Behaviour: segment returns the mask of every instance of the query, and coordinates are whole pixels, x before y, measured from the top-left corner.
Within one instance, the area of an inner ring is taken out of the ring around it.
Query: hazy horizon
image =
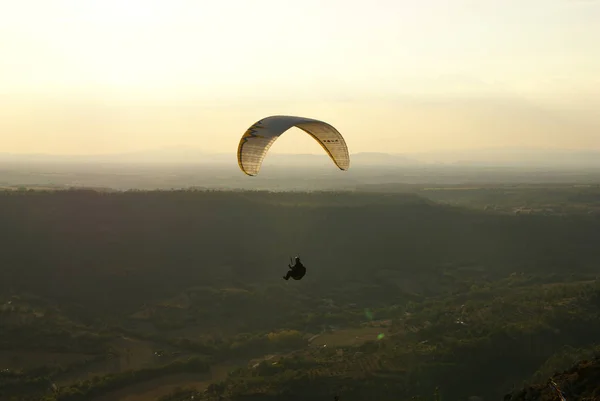
[[[398,153],[384,152],[351,152],[351,171],[367,167],[387,166],[391,167],[453,165],[512,167],[574,168],[579,169],[600,168],[600,151],[585,149],[549,149],[525,147],[521,148],[482,148],[475,150],[451,150],[435,152]],[[236,153],[231,151],[216,152],[182,146],[167,147],[126,152],[87,154],[9,153],[0,151],[0,163],[53,163],[72,162],[93,165],[99,163],[138,164],[169,164],[228,165],[238,171]],[[328,156],[322,152],[313,153],[279,152],[275,150],[268,153],[264,161],[263,165],[298,166],[324,168],[328,171],[337,171]]]
[[[299,4],[272,0],[211,2],[179,1],[92,1],[58,0],[51,2],[28,0],[0,5],[0,52],[0,130],[3,141],[1,152],[77,155],[132,152],[158,148],[183,147],[221,153],[234,152],[245,129],[261,117],[277,114],[299,115],[325,120],[341,130],[352,153],[369,152],[409,153],[438,152],[491,148],[600,149],[600,77],[600,53],[596,50],[600,37],[600,1],[534,0],[524,2],[455,0],[451,5],[438,0],[420,2],[393,0],[364,1],[308,0]],[[309,136],[294,128],[275,143],[271,152],[320,154],[321,150]]]

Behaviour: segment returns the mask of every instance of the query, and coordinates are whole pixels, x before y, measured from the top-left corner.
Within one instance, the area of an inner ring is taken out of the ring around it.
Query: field
[[[348,329],[344,329],[336,330],[333,332],[319,335],[310,342],[310,345],[314,347],[352,347],[361,345],[368,341],[372,341],[377,340],[378,336],[386,333],[386,329],[370,327],[364,327],[366,328]]]
[[[3,369],[25,370],[44,365],[66,365],[84,361],[94,356],[76,353],[48,352],[14,350],[0,350],[0,366]]]
[[[212,383],[226,379],[231,370],[244,366],[243,364],[222,363],[212,366],[209,373],[203,374],[180,374],[164,376],[154,380],[125,387],[113,392],[94,398],[89,401],[141,401],[154,400],[172,393],[179,388],[191,388],[197,391],[202,392]]]

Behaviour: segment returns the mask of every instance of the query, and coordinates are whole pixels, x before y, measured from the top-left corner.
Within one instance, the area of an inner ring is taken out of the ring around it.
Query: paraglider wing
[[[268,150],[279,136],[292,127],[297,127],[313,137],[323,148],[339,169],[348,170],[350,162],[348,148],[342,135],[332,126],[322,121],[303,117],[285,116],[271,116],[258,121],[245,132],[239,143],[237,156],[240,169],[246,174],[252,176],[257,175]]]

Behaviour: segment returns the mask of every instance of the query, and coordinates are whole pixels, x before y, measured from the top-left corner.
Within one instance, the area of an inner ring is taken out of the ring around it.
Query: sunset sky
[[[221,152],[235,152],[240,137],[250,124],[267,115],[288,114],[323,119],[341,130],[352,152],[383,151],[402,153],[495,147],[600,148],[600,1],[568,0],[215,0],[0,0],[0,152],[74,154],[125,152],[175,146]],[[302,131],[291,130],[271,148],[276,152],[321,153],[321,148]]]

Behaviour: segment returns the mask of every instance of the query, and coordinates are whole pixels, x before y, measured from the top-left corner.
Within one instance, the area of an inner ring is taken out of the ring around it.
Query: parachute
[[[297,127],[313,137],[323,148],[338,168],[345,171],[349,168],[350,160],[347,146],[343,137],[334,127],[325,122],[309,118],[290,116],[270,116],[256,122],[244,133],[239,143],[237,155],[239,167],[246,174],[250,176],[256,176],[269,149],[279,136],[292,127]]]

